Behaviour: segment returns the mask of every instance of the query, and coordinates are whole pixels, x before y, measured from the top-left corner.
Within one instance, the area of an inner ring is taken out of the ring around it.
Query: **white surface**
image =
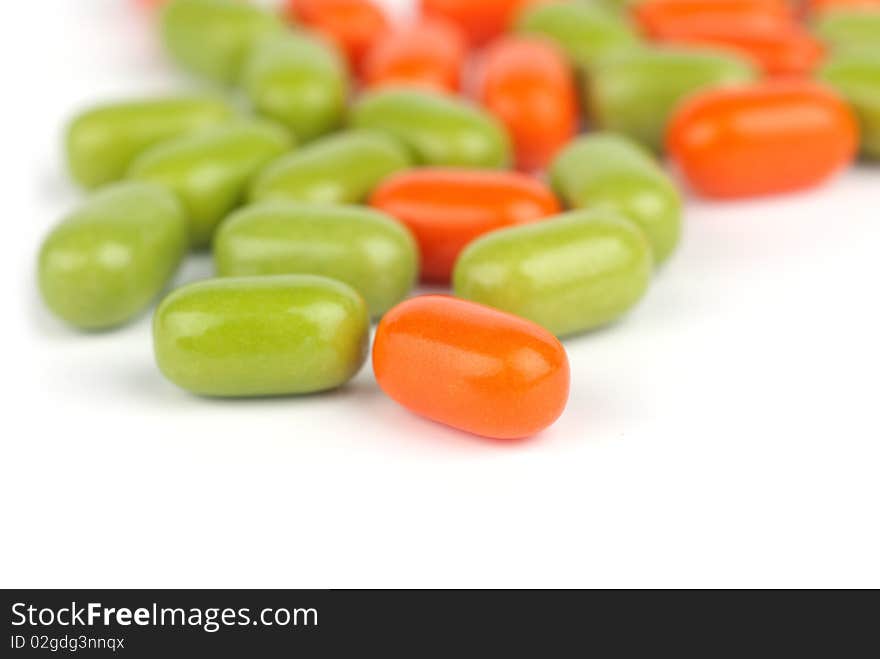
[[[76,109],[95,100],[181,86],[158,57],[148,31],[119,0],[2,3],[4,78],[2,173],[5,198],[3,256],[4,421],[2,430],[0,586],[176,587],[555,586],[880,586],[880,425],[878,411],[880,240],[880,168],[858,168],[814,193],[754,203],[690,205],[685,244],[636,312],[614,328],[568,342],[574,377],[570,407],[555,428],[527,443],[503,444],[475,439],[413,417],[382,395],[367,368],[353,385],[334,395],[297,400],[211,402],[187,396],[163,380],[153,366],[148,318],[113,334],[82,336],[65,329],[41,309],[34,290],[34,257],[40,237],[79,197],[63,173],[57,141],[63,122]],[[190,261],[180,281],[209,275],[205,258]]]

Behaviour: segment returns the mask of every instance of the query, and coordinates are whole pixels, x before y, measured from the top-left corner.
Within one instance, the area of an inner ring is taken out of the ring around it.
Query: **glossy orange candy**
[[[520,10],[528,5],[547,0],[420,0],[421,16],[443,19],[453,22],[463,30],[471,45],[483,45],[505,32],[511,25]]]
[[[364,84],[369,87],[392,85],[422,86],[441,91],[455,92],[460,88],[462,71],[467,52],[465,38],[454,24],[440,20],[425,20],[417,24],[401,29],[389,35],[374,46],[366,55],[363,66]]]
[[[412,412],[455,428],[494,439],[521,439],[535,435],[555,422],[564,410],[569,396],[570,371],[566,352],[558,340],[548,331],[529,321],[476,303],[445,296],[422,296],[402,303],[386,314],[377,330],[373,350],[373,367],[377,381],[386,394]]]
[[[859,139],[856,117],[846,103],[829,89],[808,81],[772,81],[739,88],[734,87],[708,91],[691,98],[680,107],[671,121],[667,142],[668,151],[694,189],[705,196],[719,198],[736,198],[788,192],[809,188],[822,182],[853,160],[857,151]]]
[[[723,25],[732,30],[772,30],[791,27],[794,23],[793,13],[785,0],[646,0],[633,6],[632,14],[639,26],[646,35],[655,39],[664,39],[673,35]]]
[[[560,204],[546,185],[531,177],[517,173],[476,170],[424,168],[398,174],[385,181],[374,193],[370,202],[372,206],[391,215],[407,225],[417,239],[421,252],[423,282],[448,283],[459,253],[473,240],[493,230],[534,222],[561,212]]]
[[[518,169],[532,172],[546,168],[557,152],[577,134],[579,123],[579,114],[576,90],[572,72],[565,56],[555,45],[540,39],[510,37],[495,43],[486,53],[479,85],[478,96],[483,105],[506,125],[514,141]]]
[[[362,60],[370,48],[384,37],[390,31],[390,21],[382,9],[370,0],[287,0],[285,11],[292,20],[305,25],[320,33],[338,46],[347,57],[353,70],[360,70]]]

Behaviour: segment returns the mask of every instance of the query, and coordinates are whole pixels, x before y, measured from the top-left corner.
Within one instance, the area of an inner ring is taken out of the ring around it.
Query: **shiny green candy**
[[[250,201],[281,200],[339,204],[363,203],[379,183],[392,174],[410,167],[412,163],[408,154],[396,141],[384,134],[370,131],[351,131],[321,139],[296,152],[283,156],[267,166],[255,180],[250,191]]]
[[[233,84],[238,81],[243,63],[256,43],[270,35],[283,33],[285,27],[279,17],[269,11],[238,0],[171,0],[162,12],[161,27],[162,37],[166,50],[177,64],[191,73],[223,84]]]
[[[493,117],[468,103],[437,93],[402,88],[377,91],[366,95],[352,108],[351,123],[354,127],[385,132],[406,146],[420,165],[451,166],[495,169],[507,167],[511,161],[511,148],[510,139],[502,125]]]
[[[75,327],[93,330],[110,328],[126,322],[144,310],[169,282],[179,266],[187,247],[186,225],[181,205],[172,194],[160,186],[146,183],[117,183],[97,193],[54,228],[45,240],[39,254],[38,277],[41,294],[48,308],[57,316]]]
[[[134,101],[102,105],[76,116],[67,129],[65,141],[68,168],[75,181],[86,188],[93,188],[122,179],[133,160],[146,149],[163,141],[229,120],[233,115],[233,110],[226,102],[212,97],[184,97]]]
[[[153,329],[155,355],[159,368],[166,377],[181,388],[200,395],[220,397],[245,397],[305,394],[328,390],[341,386],[357,374],[366,359],[369,331],[369,320],[364,300],[346,284],[322,277],[303,275],[282,275],[208,280],[184,287],[173,292],[162,302],[155,315]]]
[[[524,11],[519,18],[516,25],[517,31],[524,34],[546,37],[553,41],[563,49],[573,63],[583,69],[588,69],[600,57],[617,50],[631,47],[638,43],[638,39],[628,24],[613,12],[599,5],[573,2],[572,3],[538,4]]]
[[[372,317],[377,317],[404,299],[413,287],[419,271],[417,246],[413,237],[404,226],[383,213],[362,207],[318,205],[289,202],[269,201],[240,210],[223,223],[215,238],[214,255],[218,274],[222,276],[293,274],[312,274],[326,276],[349,284],[363,296]]]
[[[244,200],[247,186],[262,167],[291,148],[292,143],[289,134],[281,127],[269,122],[254,120],[241,120],[188,135],[159,145],[147,151],[135,160],[129,172],[129,179],[160,183],[177,193],[184,205],[187,215],[191,243],[198,248],[208,245],[219,222]]]
[[[255,110],[260,114],[284,124],[292,131],[300,142],[307,142],[338,128],[343,120],[348,92],[347,69],[339,55],[316,37],[291,33],[264,40],[256,46],[246,62],[242,76],[242,85]]]
[[[534,224],[494,232],[472,243],[461,255],[456,265],[453,278],[456,296],[503,310],[536,322],[559,336],[573,335],[605,325],[620,318],[642,298],[648,287],[653,269],[651,249],[643,233],[636,225],[610,209],[575,211]]]
[[[818,73],[820,79],[834,88],[845,97],[857,114],[861,126],[862,154],[869,158],[880,159],[880,42],[877,51],[872,53],[854,51],[841,53],[831,57]]]
[[[578,209],[607,207],[616,210],[639,226],[645,233],[652,247],[655,263],[661,263],[671,255],[680,240],[682,225],[682,199],[676,187],[651,154],[641,146],[620,135],[609,133],[600,133],[581,138],[572,143],[558,155],[551,168],[551,176],[554,189],[569,207]]]
[[[621,133],[658,152],[663,149],[667,124],[677,105],[686,97],[705,88],[748,82],[756,78],[756,70],[747,61],[733,54],[677,47],[644,47],[613,54],[601,59],[592,70],[589,78],[587,95],[592,106],[592,115],[600,128]]]

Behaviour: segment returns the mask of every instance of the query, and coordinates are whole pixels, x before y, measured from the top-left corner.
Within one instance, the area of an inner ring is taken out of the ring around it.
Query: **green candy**
[[[103,105],[76,116],[67,128],[65,142],[68,168],[75,181],[86,188],[93,188],[122,179],[132,161],[146,149],[156,144],[205,127],[227,121],[233,116],[233,109],[224,101],[211,97],[184,97],[155,99]]]
[[[817,37],[835,50],[847,50],[864,48],[872,51],[876,57],[880,52],[880,10],[836,9],[822,13],[813,25],[813,30]]]
[[[250,201],[283,200],[323,203],[351,204],[364,202],[379,183],[391,174],[409,168],[412,164],[407,152],[391,138],[381,133],[368,131],[351,131],[322,139],[294,153],[284,156],[267,166],[255,180],[250,191]]]
[[[622,136],[610,133],[601,133],[578,139],[558,155],[551,168],[551,176],[554,189],[569,207],[577,209],[607,207],[613,208],[638,225],[645,233],[651,245],[656,264],[665,261],[675,249],[680,239],[682,226],[682,200],[677,188],[650,153],[639,145]]]
[[[257,112],[282,123],[292,130],[300,142],[306,142],[337,129],[343,121],[348,90],[347,69],[337,53],[319,39],[302,34],[286,34],[265,40],[257,45],[245,64],[242,79],[243,88]]]
[[[658,152],[663,149],[667,123],[678,104],[689,95],[707,88],[748,82],[755,79],[757,74],[753,66],[736,55],[699,49],[689,49],[677,47],[647,47],[613,54],[601,60],[591,71],[588,93],[594,119],[600,128],[622,133]]]
[[[833,87],[842,94],[854,109],[859,119],[861,127],[862,152],[866,157],[880,159],[880,48],[876,53],[858,52],[849,52],[837,54],[827,61],[818,74],[819,79]]]
[[[405,298],[415,283],[419,269],[418,251],[414,238],[404,226],[383,213],[361,207],[321,205],[279,201],[271,201],[241,209],[223,223],[215,238],[214,255],[218,275],[225,276],[296,274],[323,275],[349,284],[364,297],[372,317],[378,317]]]
[[[238,81],[243,62],[257,42],[265,37],[283,32],[285,28],[280,18],[271,12],[238,0],[172,0],[164,9],[161,20],[162,38],[166,49],[174,61],[189,72],[230,86]]]
[[[245,397],[305,394],[328,390],[341,386],[357,374],[365,362],[369,336],[369,321],[365,303],[357,293],[346,284],[322,277],[306,275],[269,276],[209,280],[189,285],[173,292],[161,303],[154,317],[153,332],[156,361],[162,373],[179,387],[200,395],[219,397]]]
[[[145,152],[134,161],[128,175],[130,179],[156,182],[165,185],[178,194],[186,208],[191,244],[196,247],[208,246],[218,223],[243,201],[248,185],[263,166],[292,147],[290,136],[283,128],[272,123],[255,120],[243,120],[211,128],[163,143]]]
[[[143,311],[168,283],[180,264],[187,247],[186,227],[182,208],[176,198],[161,186],[144,183],[117,183],[97,193],[54,228],[43,243],[39,254],[38,277],[40,290],[45,303],[53,313],[73,326],[89,330],[105,329],[122,324]]]
[[[516,22],[516,31],[525,34],[547,37],[558,44],[566,53],[574,64],[587,70],[599,57],[623,48],[628,48],[638,43],[637,36],[627,23],[614,13],[600,6],[581,3],[573,3],[543,4],[539,3],[523,12]]]
[[[494,169],[507,167],[511,161],[511,142],[505,129],[495,118],[466,102],[437,93],[410,89],[390,89],[368,93],[352,109],[351,122],[354,127],[382,131],[394,137],[409,148],[419,164],[434,166],[451,166]]]
[[[637,226],[614,211],[604,209],[575,211],[535,224],[496,231],[472,243],[461,255],[456,265],[453,278],[456,296],[503,310],[536,322],[559,336],[571,335],[596,328],[616,320],[633,307],[644,295],[651,279],[653,264],[650,247],[644,234]]]

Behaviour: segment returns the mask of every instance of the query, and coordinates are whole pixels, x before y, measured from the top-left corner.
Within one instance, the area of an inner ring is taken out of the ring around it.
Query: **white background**
[[[859,167],[815,192],[754,203],[689,203],[686,242],[638,309],[618,326],[568,342],[574,380],[570,407],[556,426],[534,440],[510,444],[476,439],[415,418],[383,396],[368,370],[338,394],[303,399],[237,402],[194,399],[162,379],[153,364],[148,316],[117,333],[76,335],[42,310],[34,290],[34,258],[41,236],[81,197],[64,175],[58,144],[63,123],[76,109],[99,100],[187,87],[161,58],[148,25],[124,0],[2,2],[4,95],[2,106],[3,257],[3,413],[0,473],[0,585],[27,587],[701,586],[880,586],[880,422],[878,416],[880,241],[880,167]],[[205,257],[189,261],[180,282],[210,275]]]

